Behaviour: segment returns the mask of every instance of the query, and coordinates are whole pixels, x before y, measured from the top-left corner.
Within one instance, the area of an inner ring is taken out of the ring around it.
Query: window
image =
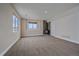
[[[37,23],[35,22],[29,22],[27,25],[28,29],[37,29]]]
[[[14,14],[13,17],[13,32],[17,32],[19,29],[19,25],[20,21]]]

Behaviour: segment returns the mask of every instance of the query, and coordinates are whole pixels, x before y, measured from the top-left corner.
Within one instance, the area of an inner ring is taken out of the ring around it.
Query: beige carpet
[[[79,54],[79,45],[74,43],[69,42],[64,40],[55,38],[50,36],[44,35],[46,36],[41,36],[31,37],[27,37],[23,38],[16,43],[5,55],[8,56],[78,56]]]

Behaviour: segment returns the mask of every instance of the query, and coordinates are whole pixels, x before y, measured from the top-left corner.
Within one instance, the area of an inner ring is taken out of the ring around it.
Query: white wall
[[[14,10],[13,10],[9,4],[0,4],[0,55],[1,55],[5,54],[8,49],[20,38],[20,27],[18,32],[13,32],[12,23],[12,15],[15,14],[17,15]]]
[[[51,21],[51,35],[54,36],[59,37],[57,38],[62,38],[69,41],[77,43],[79,43],[79,7],[78,6],[62,14],[63,16],[54,20]]]
[[[34,36],[39,35],[43,35],[43,20],[33,19],[30,19],[26,20],[22,20],[22,36]],[[36,29],[29,29],[28,30],[27,25],[29,22],[37,22],[37,24],[38,28]]]

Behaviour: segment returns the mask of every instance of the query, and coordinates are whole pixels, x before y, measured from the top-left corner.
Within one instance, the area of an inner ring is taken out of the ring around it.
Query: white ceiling
[[[61,4],[63,3],[18,3],[14,4],[14,5],[16,9],[23,18],[27,19],[31,18],[29,19],[48,19],[46,20],[50,19],[49,20],[53,18],[57,17],[70,9],[71,9],[76,6],[79,5],[79,4],[65,3]]]

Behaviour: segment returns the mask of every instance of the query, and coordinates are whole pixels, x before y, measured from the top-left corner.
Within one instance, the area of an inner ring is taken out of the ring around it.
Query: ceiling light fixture
[[[46,14],[49,12],[46,10],[43,12]]]
[[[56,16],[55,17],[56,19]]]

